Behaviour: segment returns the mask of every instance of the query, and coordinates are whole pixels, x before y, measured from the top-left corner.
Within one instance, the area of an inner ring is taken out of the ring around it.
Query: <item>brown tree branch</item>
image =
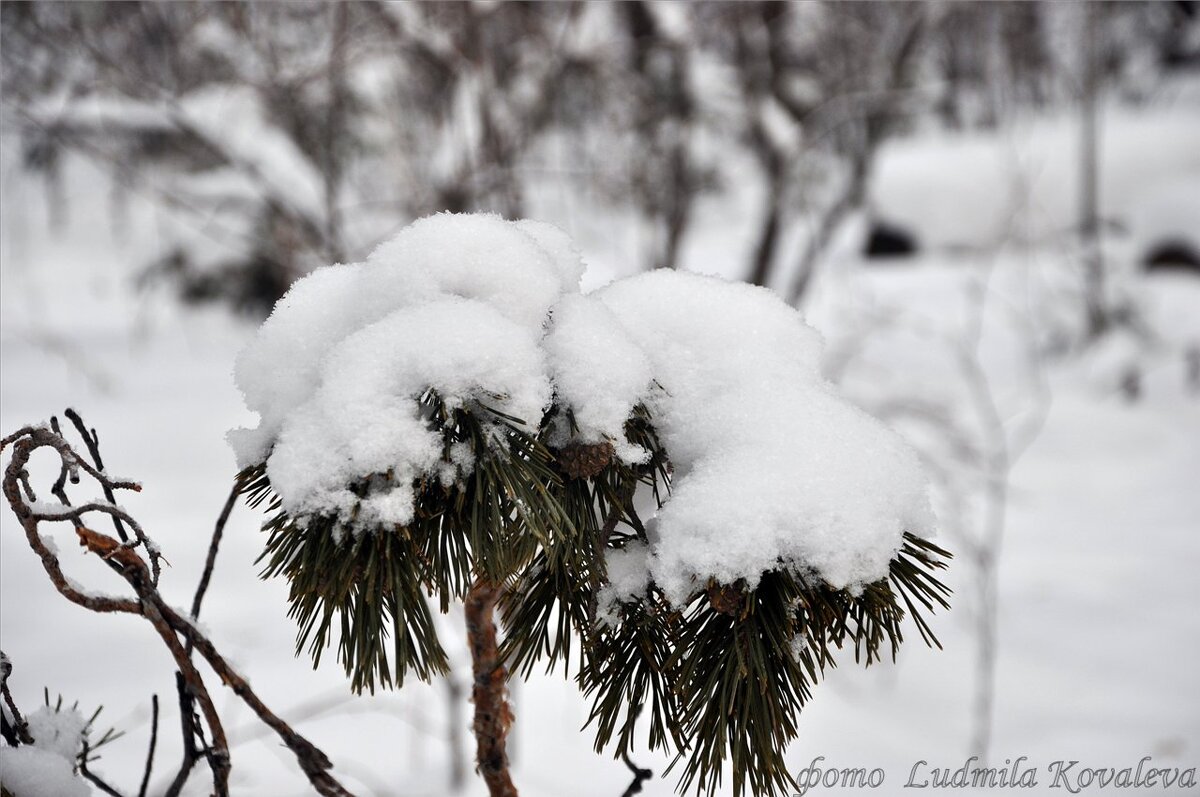
[[[98,436],[94,428],[90,432],[74,408],[67,408],[63,413],[73,424],[84,442],[97,469],[103,472],[104,468],[98,445]],[[128,542],[128,538],[120,518],[114,516],[112,520],[114,527],[121,542]],[[106,498],[112,505],[117,502],[112,488],[106,484],[101,485]]]
[[[198,703],[213,737],[208,758],[214,781],[214,788],[218,797],[228,794],[228,781],[231,765],[227,742],[223,726],[201,677],[158,605],[152,600],[144,600],[144,614],[158,632],[175,661],[177,669],[186,683],[189,692]]]
[[[261,701],[248,684],[224,659],[210,640],[189,621],[166,604],[161,604],[159,608],[170,627],[184,637],[186,641],[198,651],[226,686],[245,702],[267,726],[273,729],[296,756],[299,764],[313,785],[323,795],[334,795],[338,797],[350,794],[327,772],[333,766],[325,754],[276,715]]]
[[[166,793],[167,797],[178,797],[200,755],[196,745],[196,736],[202,732],[194,714],[194,698],[181,674],[177,673],[177,684],[183,745],[183,757],[176,775]],[[225,526],[240,492],[239,486],[235,482],[216,522],[206,559],[206,564],[191,605],[191,619],[196,620],[209,584]],[[190,659],[194,647],[189,639],[184,648]]]
[[[181,731],[183,743],[183,758],[175,777],[165,793],[165,797],[178,797],[200,755],[196,745],[196,738],[201,733],[194,712],[194,700],[188,691],[186,683],[181,673],[176,672],[175,676],[180,715]]]
[[[473,729],[477,742],[477,768],[488,787],[491,797],[517,797],[518,793],[511,779],[506,750],[506,737],[513,719],[506,697],[507,672],[499,656],[494,610],[503,588],[481,578],[474,583],[465,599],[465,618],[474,676],[472,699],[475,706]]]
[[[138,523],[112,502],[93,502],[71,507],[65,488],[67,480],[77,484],[81,470],[109,489],[141,489],[136,483],[112,480],[98,467],[79,457],[54,424],[50,427],[27,427],[0,440],[0,450],[12,445],[12,455],[3,480],[3,494],[21,523],[31,548],[37,553],[55,588],[72,602],[94,611],[140,614],[150,622],[174,658],[178,670],[185,752],[184,764],[167,794],[178,793],[196,759],[195,738],[203,732],[191,718],[191,701],[197,701],[213,738],[206,750],[216,794],[227,795],[231,759],[222,723],[200,674],[191,660],[191,648],[197,649],[225,685],[237,694],[290,748],[318,794],[345,797],[349,794],[328,771],[332,766],[326,755],[271,712],[193,623],[169,606],[157,590],[157,550]],[[38,525],[44,521],[72,521],[83,547],[99,556],[135,590],[138,600],[93,596],[82,591],[63,574],[57,557],[39,534]],[[60,456],[60,475],[53,490],[62,507],[30,506],[24,493],[30,493],[26,466],[34,450],[51,447]],[[90,513],[101,513],[120,520],[133,531],[136,540],[124,543],[88,528],[83,522]],[[205,574],[210,575],[221,533],[237,491],[233,491],[217,524]],[[144,544],[151,563],[149,568],[133,548]],[[205,578],[192,605],[197,612],[204,593]],[[81,432],[91,448],[95,446],[95,435]],[[76,417],[71,419],[81,430],[86,428]],[[99,463],[98,451],[92,450],[93,458]]]

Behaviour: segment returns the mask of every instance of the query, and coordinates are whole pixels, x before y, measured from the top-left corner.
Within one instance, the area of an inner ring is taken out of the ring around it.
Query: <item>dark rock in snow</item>
[[[1148,248],[1143,259],[1143,264],[1147,270],[1175,270],[1193,273],[1200,276],[1200,251],[1191,243],[1178,239],[1167,239],[1159,242]]]
[[[873,259],[881,259],[907,257],[916,253],[918,249],[916,238],[913,234],[902,228],[883,222],[876,221],[872,223],[865,243],[863,252],[866,257]]]

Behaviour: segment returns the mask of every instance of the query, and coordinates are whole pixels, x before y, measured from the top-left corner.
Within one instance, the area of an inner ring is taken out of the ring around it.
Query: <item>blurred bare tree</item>
[[[639,219],[650,234],[640,267],[679,265],[701,199],[751,182],[760,196],[743,272],[750,282],[775,285],[797,302],[834,233],[863,206],[876,152],[890,135],[919,124],[966,127],[995,125],[1020,109],[1081,98],[1077,70],[1062,51],[1063,9],[1038,3],[859,3],[721,2],[690,5],[644,0],[626,3],[419,2],[396,4],[364,0],[350,3],[138,2],[4,4],[1,10],[4,127],[20,136],[25,166],[43,174],[55,217],[67,219],[61,167],[66,152],[80,153],[110,169],[117,192],[143,191],[191,225],[146,275],[166,279],[187,300],[217,300],[253,314],[264,314],[294,279],[321,263],[361,258],[385,235],[417,216],[440,210],[492,210],[511,217],[528,212],[529,191],[549,180],[589,194]],[[1115,4],[1096,16],[1105,44],[1088,85],[1114,84],[1136,95],[1145,70],[1177,68],[1193,56],[1179,30],[1187,3]],[[573,169],[543,169],[551,150],[568,153]]]
[[[809,6],[777,2],[718,6],[714,34],[727,32],[732,65],[736,69],[742,94],[740,121],[744,137],[759,166],[767,190],[748,280],[767,285],[780,265],[777,252],[787,221],[798,221],[797,203],[812,223],[808,238],[791,270],[787,296],[795,303],[803,294],[814,264],[847,213],[862,205],[874,155],[880,143],[893,131],[911,120],[914,109],[912,83],[930,8],[923,4],[834,4]]]

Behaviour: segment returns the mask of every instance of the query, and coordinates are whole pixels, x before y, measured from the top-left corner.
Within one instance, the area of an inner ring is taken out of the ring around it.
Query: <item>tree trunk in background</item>
[[[766,206],[763,216],[753,257],[750,279],[751,284],[766,286],[771,274],[779,235],[782,198],[782,178],[777,178],[773,175],[768,175],[769,186],[765,202]]]
[[[448,724],[447,742],[449,747],[449,789],[452,794],[461,794],[466,787],[467,771],[466,762],[463,755],[464,743],[460,709],[464,695],[462,686],[453,672],[445,677]]]
[[[1079,220],[1084,262],[1084,296],[1088,339],[1094,339],[1104,333],[1110,323],[1106,309],[1104,269],[1099,208],[1098,164],[1099,132],[1097,97],[1101,65],[1098,58],[1099,15],[1103,10],[1090,4],[1081,4],[1079,8],[1084,17],[1080,28],[1083,39],[1081,46],[1081,88],[1080,193]]]
[[[343,176],[342,137],[345,133],[345,120],[349,91],[346,74],[346,52],[349,30],[348,5],[336,4],[329,9],[332,15],[330,51],[326,74],[330,99],[324,124],[325,139],[323,145],[325,162],[322,171],[324,182],[325,243],[326,255],[332,262],[340,262],[343,257],[343,243],[341,238],[340,193]]]

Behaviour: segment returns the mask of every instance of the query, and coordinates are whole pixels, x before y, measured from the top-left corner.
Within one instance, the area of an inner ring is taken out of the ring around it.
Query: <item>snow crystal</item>
[[[109,599],[120,600],[129,600],[133,595],[128,596],[115,593],[95,590],[87,587],[69,575],[65,574],[63,576],[66,585],[76,592],[89,598],[105,600]]]
[[[674,468],[673,494],[654,519],[650,545],[612,555],[608,595],[615,601],[640,594],[651,578],[675,601],[683,600],[707,579],[756,583],[762,572],[785,566],[852,590],[885,576],[905,531],[928,532],[933,522],[917,457],[895,433],[836,395],[819,371],[822,341],[794,310],[767,289],[665,270],[629,278],[586,297],[577,292],[583,263],[563,232],[536,222],[506,222],[497,216],[441,214],[420,220],[377,249],[364,264],[321,269],[289,290],[237,363],[236,376],[250,408],[262,416],[258,429],[231,435],[243,466],[263,461],[286,510],[299,517],[315,514],[355,515],[364,524],[404,524],[412,520],[413,482],[428,477],[451,483],[474,467],[470,451],[443,452],[442,439],[423,419],[417,398],[431,388],[450,406],[484,402],[536,429],[553,398],[575,418],[575,434],[588,443],[609,438],[624,461],[638,461],[646,453],[625,440],[622,427],[639,401],[647,405]],[[365,478],[375,479],[369,498],[360,499],[348,487]]]
[[[79,507],[85,505],[92,507],[97,511],[109,509],[122,513],[129,514],[123,506],[108,501],[102,498],[93,498],[74,506],[64,504],[59,501],[34,501],[27,504],[30,511],[40,519],[52,522],[69,520]]]
[[[53,519],[59,517],[65,512],[72,512],[73,508],[56,501],[32,501],[27,504],[30,512],[36,515],[45,517],[47,519]]]

